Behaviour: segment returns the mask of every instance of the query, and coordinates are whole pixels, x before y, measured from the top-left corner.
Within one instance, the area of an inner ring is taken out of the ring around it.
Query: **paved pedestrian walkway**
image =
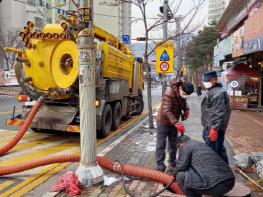
[[[231,117],[227,132],[227,137],[230,144],[232,148],[235,153],[245,152],[247,153],[263,151],[263,112],[238,111],[232,111]]]
[[[155,129],[152,130],[148,129],[148,123],[147,119],[139,125],[138,125],[125,136],[111,148],[105,151],[102,151],[105,156],[113,160],[116,160],[121,162],[145,167],[153,169],[155,166],[155,153],[156,131]],[[83,190],[80,196],[105,197],[120,197],[129,196],[123,188],[121,178],[120,176],[107,170],[104,170],[105,176],[105,182],[103,186]],[[190,107],[190,115],[188,120],[184,122],[186,129],[186,134],[190,136],[194,139],[202,141],[202,127],[200,123],[200,105],[202,98],[193,95],[188,98],[188,103]],[[139,179],[137,180],[127,179],[127,185],[128,189],[137,196],[148,196],[164,188],[161,184],[147,180],[143,180]],[[239,117],[238,113],[242,112],[233,112],[233,117],[231,118],[230,127],[228,131],[228,137],[235,150],[239,146],[235,140],[238,131],[241,131],[238,123]],[[177,196],[174,194],[167,191],[158,196],[160,197],[171,196]],[[248,150],[252,150],[251,145],[253,144],[244,143],[243,147]],[[255,126],[257,124],[251,120],[247,121],[241,120],[244,124],[249,122]],[[55,196],[68,196],[64,193],[61,193]],[[258,116],[254,114],[249,114],[250,117]],[[240,118],[247,117],[243,113]],[[255,194],[251,196],[256,197],[261,195]],[[239,140],[243,139],[239,134]],[[258,148],[260,148],[260,144],[257,144]],[[229,156],[231,157],[231,152],[229,152]]]

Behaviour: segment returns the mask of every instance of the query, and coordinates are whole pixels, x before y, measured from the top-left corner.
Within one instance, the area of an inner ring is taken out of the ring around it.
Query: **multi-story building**
[[[94,24],[109,32],[120,39],[122,35],[131,35],[131,4],[127,3],[117,4],[115,0],[95,0],[94,3]],[[67,0],[46,0],[48,10],[46,15],[46,19],[47,23],[58,23],[60,20],[58,15],[64,15],[66,10],[77,10],[76,6],[71,1]]]
[[[243,108],[261,106],[263,105],[263,27],[260,22],[262,21],[263,15],[263,5],[262,0],[245,0],[239,1],[235,0],[231,0],[227,8],[218,23],[217,28],[220,33],[220,37],[218,38],[218,42],[214,50],[214,60],[215,66],[222,68],[224,81],[231,97],[234,102],[236,108]],[[237,86],[233,87],[231,82],[235,83]],[[227,70],[228,65],[232,65],[228,68]]]
[[[216,21],[218,22],[223,14],[228,4],[228,0],[209,0],[208,11],[208,22]]]

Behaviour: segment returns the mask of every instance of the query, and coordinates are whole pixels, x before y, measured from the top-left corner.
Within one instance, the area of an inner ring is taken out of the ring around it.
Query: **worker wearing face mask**
[[[184,133],[185,129],[182,123],[179,123],[180,119],[185,120],[189,117],[189,108],[186,101],[186,96],[192,94],[194,90],[194,87],[192,83],[184,81],[185,82],[179,81],[180,82],[173,81],[170,83],[170,87],[167,88],[163,97],[162,96],[162,101],[161,106],[158,113],[157,120],[157,131],[156,154],[156,170],[164,172],[166,169],[166,165],[164,164],[165,156],[166,141],[168,137],[169,164],[167,169],[167,173],[172,173],[174,168],[176,164],[176,143],[178,132]]]
[[[204,128],[203,133],[203,138],[207,145],[221,156],[222,159],[228,164],[228,159],[225,147],[224,146],[224,142],[225,134],[231,113],[230,106],[229,98],[227,93],[222,86],[218,81],[217,74],[215,71],[209,71],[203,74],[203,85],[207,91],[201,105],[201,121]]]

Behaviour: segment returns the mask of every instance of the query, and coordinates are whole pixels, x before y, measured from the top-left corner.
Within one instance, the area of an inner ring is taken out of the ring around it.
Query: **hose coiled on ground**
[[[174,180],[174,177],[164,173],[157,171],[143,168],[136,166],[125,164],[121,164],[118,162],[112,161],[105,157],[96,156],[96,158],[100,166],[107,169],[115,172],[119,174],[130,176],[139,177],[152,180],[167,185],[177,194],[183,194],[180,188]],[[56,163],[79,162],[80,160],[80,154],[73,154],[69,155],[63,155],[43,157],[35,160],[26,162],[11,166],[0,166],[0,176],[17,173],[28,170],[38,167],[52,164]],[[0,148],[0,156],[6,153],[14,147],[21,139],[24,135],[44,101],[44,97],[41,96],[31,110],[26,119],[23,125],[18,132],[7,144]]]

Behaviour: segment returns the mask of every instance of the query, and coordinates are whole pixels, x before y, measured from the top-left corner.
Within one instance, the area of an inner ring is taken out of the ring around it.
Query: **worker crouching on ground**
[[[186,96],[192,94],[194,90],[194,87],[192,83],[184,81],[184,82],[180,81],[178,82],[172,81],[170,85],[166,90],[162,100],[161,106],[158,113],[157,120],[157,131],[156,154],[156,170],[163,172],[166,170],[166,165],[164,164],[165,156],[166,141],[168,136],[168,139],[169,165],[167,169],[167,173],[172,173],[173,169],[176,164],[176,154],[177,150],[176,147],[176,143],[178,132],[183,133],[185,129],[183,125],[179,123],[180,117],[184,120],[188,118],[189,114],[189,108],[186,101]]]
[[[203,131],[203,138],[207,145],[221,156],[222,159],[228,164],[228,159],[225,146],[224,148],[224,142],[226,129],[228,124],[231,112],[229,98],[227,93],[224,89],[221,84],[217,82],[218,78],[217,77],[217,73],[214,71],[209,71],[203,74],[203,82],[204,86],[207,90],[206,94],[202,102],[201,107],[201,121],[204,128]]]
[[[176,179],[176,181],[187,197],[200,197],[203,195],[210,195],[214,197],[218,197],[222,196],[231,190],[234,186],[235,182],[235,178],[233,173],[231,169],[227,163],[215,152],[205,144],[191,139],[187,136],[179,136],[177,142],[177,146],[179,150],[179,155],[177,163],[174,172],[174,176]]]

